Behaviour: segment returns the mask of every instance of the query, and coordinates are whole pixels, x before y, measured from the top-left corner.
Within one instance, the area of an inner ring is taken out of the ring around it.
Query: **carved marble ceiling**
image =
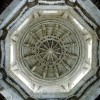
[[[34,13],[25,20],[22,22],[21,26],[20,26],[12,32],[9,31],[9,33],[7,36],[6,41],[7,55],[6,59],[10,59],[8,60],[10,61],[6,60],[6,64],[7,70],[10,76],[14,78],[16,76],[19,80],[20,81],[25,82],[26,86],[34,92],[32,93],[38,93],[42,95],[46,92],[49,96],[52,93],[66,93],[70,92],[87,73],[92,70],[93,66],[97,63],[92,62],[96,55],[92,55],[91,51],[92,52],[96,52],[94,48],[94,45],[96,45],[96,38],[94,33],[89,27],[90,33],[88,30],[84,25],[81,25],[81,22],[79,23],[77,18],[75,12],[69,8],[67,11],[63,11],[63,10],[58,12],[58,15],[54,13],[50,15],[46,13],[39,11]],[[55,97],[57,97],[56,94]]]
[[[84,16],[78,5],[75,9],[71,7],[67,6],[64,9],[59,7],[55,9],[51,9],[46,6],[48,8],[43,8],[39,5],[35,7],[27,8],[32,6],[30,2],[26,4],[28,5],[24,7],[20,14],[16,16],[8,23],[4,22],[7,24],[3,31],[6,35],[4,41],[1,42],[2,46],[2,60],[2,66],[6,66],[3,68],[6,70],[5,73],[7,72],[7,77],[4,81],[9,84],[13,87],[16,88],[23,97],[24,98],[31,97],[40,99],[51,98],[64,98],[67,100],[72,100],[73,98],[77,100],[85,100],[90,95],[92,95],[92,92],[88,92],[94,88],[93,92],[95,92],[99,83],[100,70],[98,67],[98,43],[98,37],[95,30],[93,30],[97,28],[99,22],[97,22],[98,16],[96,20],[91,21]],[[89,88],[90,86],[94,86],[93,87]],[[78,10],[79,12],[75,11]]]

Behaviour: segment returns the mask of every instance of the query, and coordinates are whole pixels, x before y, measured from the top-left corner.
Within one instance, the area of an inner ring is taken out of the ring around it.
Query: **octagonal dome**
[[[96,37],[91,29],[80,17],[76,15],[74,11],[70,9],[71,10],[65,11],[59,11],[58,14],[45,14],[41,11],[36,12],[32,15],[25,19],[21,25],[8,34],[6,40],[6,51],[7,55],[6,59],[10,59],[6,61],[6,67],[9,74],[12,78],[16,78],[20,81],[21,81],[30,89],[32,93],[39,93],[40,95],[44,93],[67,93],[71,91],[76,85],[92,68],[96,63],[91,61],[95,58],[96,55],[92,55],[91,51],[92,52],[95,52],[96,49],[93,48],[96,43]],[[78,17],[81,21],[82,22],[78,22]]]
[[[17,57],[20,68],[25,69],[26,69],[25,71],[33,77],[35,76],[37,78],[41,79],[45,81],[51,81],[51,83],[53,79],[54,85],[55,83],[54,81],[59,80],[63,79],[63,76],[65,79],[66,76],[70,78],[67,74],[71,74],[72,71],[75,70],[79,69],[80,66],[82,66],[83,62],[82,56],[84,51],[82,49],[83,43],[84,42],[80,40],[83,40],[82,35],[79,34],[70,29],[69,23],[67,21],[66,25],[63,20],[59,19],[58,20],[54,18],[44,18],[39,20],[35,23],[31,23],[31,27],[24,31],[20,34],[19,35],[18,39],[17,52],[19,52]],[[81,52],[80,54],[78,53]],[[67,77],[66,80],[68,79]],[[43,83],[45,83],[44,81]]]

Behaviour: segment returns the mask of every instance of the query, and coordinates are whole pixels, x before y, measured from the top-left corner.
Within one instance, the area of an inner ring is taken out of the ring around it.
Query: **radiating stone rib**
[[[48,48],[50,48],[50,45],[48,41],[47,42]]]
[[[48,53],[44,55],[43,59],[47,57]]]
[[[65,90],[69,91],[69,88],[67,82],[65,85],[61,85],[61,87]]]
[[[45,25],[42,25],[42,32],[43,36],[46,36],[47,32],[46,27]]]
[[[17,64],[16,64],[14,65],[13,65],[11,69],[13,70],[17,70],[18,68]]]
[[[53,52],[56,54],[60,54],[62,53],[55,51],[57,52]]]
[[[36,37],[33,36],[33,32],[30,33],[30,34],[32,38],[36,41],[37,41]]]
[[[69,12],[65,12],[62,16],[62,18],[67,19],[69,14],[67,13]]]
[[[72,58],[77,58],[78,56],[74,54],[66,52],[66,56]]]
[[[54,58],[57,58],[58,60],[58,57],[53,53]]]
[[[39,15],[36,11],[34,14],[34,18],[39,18]]]
[[[11,39],[15,41],[16,43],[18,39],[19,38],[15,35],[11,36]]]
[[[65,43],[66,45],[66,47],[75,46],[76,44],[76,42],[71,42],[69,43]]]
[[[57,23],[55,26],[55,30],[58,30],[59,29],[59,25]]]
[[[62,48],[57,48],[53,50],[56,51]]]
[[[41,38],[37,35],[38,33],[33,31],[29,34],[31,34],[32,38],[36,41]]]
[[[35,35],[37,39],[40,39],[39,35],[37,35],[38,33],[33,34]]]
[[[66,33],[64,33],[60,35],[60,39],[62,39],[63,37],[63,39],[70,35],[71,33],[69,30],[66,35]]]
[[[46,65],[43,72],[43,78],[46,78],[48,67]]]
[[[59,78],[59,72],[56,66],[54,66],[54,71],[57,78]]]
[[[33,48],[32,44],[26,43],[24,43],[23,46],[25,46],[25,47],[33,49]]]
[[[38,67],[34,66],[33,67],[31,70],[32,71],[36,71],[34,70]]]
[[[54,34],[57,33],[58,29],[59,29],[59,25],[57,23],[54,28],[53,34],[54,32]]]
[[[46,51],[46,49],[41,47],[40,49],[44,51]]]
[[[48,46],[47,45],[43,43],[42,45],[46,48],[45,49],[49,50],[48,49]]]
[[[47,29],[47,33],[48,35],[52,34],[52,29],[53,31],[52,27],[48,27]]]
[[[35,55],[34,54],[30,55],[24,56],[24,60],[27,60],[35,58]]]
[[[38,91],[40,87],[40,86],[36,84],[34,87],[34,92]]]
[[[40,54],[46,54],[45,50],[44,52],[40,52]]]
[[[85,64],[90,65],[90,61],[89,63],[87,59],[85,62]]]
[[[63,67],[66,67],[67,70],[71,70],[71,68],[65,60],[62,61],[67,65]]]
[[[54,50],[58,44],[57,42],[53,48]]]
[[[32,71],[36,71],[34,70],[38,67],[36,66],[38,63],[37,61],[33,66],[31,70]]]
[[[53,41],[52,39],[51,47],[49,48],[53,48]]]
[[[86,69],[90,68],[90,64],[85,61],[84,66],[84,68],[88,68]]]
[[[53,60],[53,55],[51,53],[50,57],[51,55],[51,59],[53,62],[54,58]]]
[[[48,54],[47,59],[48,62],[50,58],[50,54]]]

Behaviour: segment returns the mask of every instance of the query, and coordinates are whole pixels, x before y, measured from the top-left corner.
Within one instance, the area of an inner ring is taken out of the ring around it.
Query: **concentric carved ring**
[[[52,36],[47,36],[45,37],[39,41],[37,45],[36,44],[37,51],[38,52],[36,52],[38,56],[37,59],[38,59],[43,63],[48,64],[49,67],[49,64],[54,64],[59,63],[64,54],[63,52],[64,50],[63,45],[56,37]]]
[[[42,20],[37,23],[32,22],[31,26],[25,31],[19,35],[18,42],[18,47],[17,49],[19,53],[18,60],[22,69],[23,69],[33,77],[38,78],[36,79],[49,80],[55,79],[57,80],[61,79],[66,76],[67,77],[72,70],[77,68],[77,66],[79,66],[81,58],[82,50],[81,40],[81,36],[76,32],[70,29],[71,28],[66,26],[68,26],[68,22],[67,24],[64,24],[61,20],[57,21],[54,19],[47,19],[42,21]]]

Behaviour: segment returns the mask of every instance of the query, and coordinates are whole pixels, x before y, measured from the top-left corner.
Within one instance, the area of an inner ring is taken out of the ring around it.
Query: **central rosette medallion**
[[[41,59],[42,62],[46,64],[55,64],[60,62],[62,57],[63,57],[64,50],[63,45],[56,37],[50,36],[46,36],[48,37],[45,37],[38,42],[37,47],[36,45],[37,51],[38,59]]]

